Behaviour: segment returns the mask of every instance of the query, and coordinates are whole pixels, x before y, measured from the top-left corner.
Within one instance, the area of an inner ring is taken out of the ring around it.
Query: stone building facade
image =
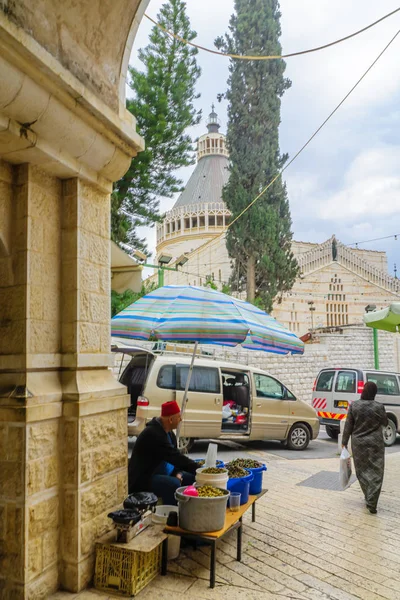
[[[293,241],[292,250],[300,269],[299,275],[291,291],[276,299],[273,309],[273,316],[295,333],[301,335],[316,327],[347,325],[361,323],[366,304],[373,304],[380,308],[400,298],[400,281],[389,275],[386,254],[382,252],[347,247],[333,236],[321,244]],[[171,210],[167,212],[164,221],[157,226],[156,262],[163,253],[172,256],[172,261],[168,266],[174,267],[174,261],[184,253],[189,260],[175,271],[164,270],[164,284],[198,285],[202,286],[210,277],[220,290],[234,275],[234,267],[226,249],[225,232],[231,216],[222,199],[222,189],[229,177],[229,158],[225,143],[225,136],[219,132],[219,120],[213,108],[207,122],[208,132],[199,138],[197,164],[184,190]],[[151,280],[156,281],[156,275]]]
[[[322,327],[333,327],[361,323],[366,306],[372,304],[380,308],[400,299],[400,280],[388,274],[386,254],[382,252],[349,248],[333,237],[322,244],[305,244],[294,241],[292,247],[300,269],[300,273],[291,290],[275,302],[273,316],[297,334],[302,335],[311,329]]]
[[[213,106],[207,121],[207,132],[198,139],[197,164],[185,188],[171,210],[166,213],[165,218],[157,227],[156,262],[162,254],[167,254],[177,260],[183,253],[191,257],[189,263],[178,272],[165,271],[164,278],[165,283],[189,283],[193,285],[202,285],[208,276],[221,284],[229,279],[232,265],[225,247],[224,234],[230,218],[230,213],[221,197],[223,187],[229,179],[228,163],[229,165],[225,136],[219,132],[220,126],[218,118]]]
[[[110,194],[113,183],[125,173],[133,157],[144,148],[144,142],[136,131],[136,122],[125,106],[125,81],[133,38],[149,0],[78,0],[66,3],[61,0],[43,0],[39,3],[2,1],[0,7],[0,600],[42,599],[46,598],[60,586],[75,593],[87,585],[93,576],[95,539],[112,528],[106,513],[118,506],[127,494],[127,391],[110,373]]]

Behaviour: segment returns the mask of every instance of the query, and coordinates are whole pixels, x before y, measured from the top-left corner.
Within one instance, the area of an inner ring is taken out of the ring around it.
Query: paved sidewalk
[[[338,459],[292,461],[265,454],[268,470],[264,475],[264,484],[270,491],[257,503],[257,522],[252,524],[250,511],[244,518],[244,528],[242,562],[235,561],[236,546],[235,532],[228,540],[220,542],[217,554],[217,582],[214,590],[209,589],[208,548],[203,547],[197,551],[182,550],[179,559],[168,564],[168,576],[156,578],[136,597],[140,600],[172,600],[187,600],[188,596],[202,600],[274,600],[278,599],[309,600],[400,600],[400,454],[387,455],[384,485],[377,515],[372,515],[365,509],[362,494],[357,481],[345,492],[318,489],[295,485],[322,471],[338,472]],[[50,600],[98,600],[117,597],[90,590],[76,595],[60,592]]]

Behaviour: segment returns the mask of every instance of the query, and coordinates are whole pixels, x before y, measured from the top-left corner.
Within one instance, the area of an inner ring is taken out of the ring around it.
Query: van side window
[[[366,376],[367,381],[371,381],[376,383],[378,390],[378,394],[385,395],[391,395],[389,396],[399,395],[399,389],[398,382],[396,376],[387,374],[367,373]]]
[[[335,390],[336,391],[347,393],[356,393],[356,373],[351,371],[340,371],[338,374]]]
[[[157,379],[157,385],[159,388],[176,390],[176,369],[175,365],[165,365],[160,368]]]
[[[216,393],[220,393],[220,385],[219,372],[217,368],[213,368],[194,366],[189,387],[189,391]],[[185,365],[165,365],[160,368],[157,379],[157,386],[164,389],[183,390],[185,389],[187,377],[189,371],[189,367]]]
[[[335,373],[335,371],[324,371],[319,374],[315,390],[318,391],[323,391],[328,392],[332,391],[333,382]]]
[[[194,366],[189,386],[189,391],[212,393],[220,393],[220,380],[218,368]],[[189,370],[189,366],[177,365],[177,383],[176,390],[185,390],[187,377]]]
[[[281,383],[273,378],[265,375],[258,374],[254,374],[255,385],[256,393],[257,397],[262,397],[279,399],[283,399],[285,396],[284,389]]]

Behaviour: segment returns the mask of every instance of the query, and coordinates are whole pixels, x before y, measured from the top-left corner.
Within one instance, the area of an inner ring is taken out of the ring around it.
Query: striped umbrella
[[[234,346],[241,344],[244,348],[281,354],[303,354],[305,345],[296,335],[277,322],[273,317],[249,303],[208,288],[189,286],[164,286],[146,295],[113,317],[111,325],[112,335],[123,338],[146,340],[157,340],[175,342],[195,342],[205,344],[216,344]]]
[[[111,332],[114,337],[144,340],[156,340],[178,342],[195,342],[181,407],[181,414],[183,419],[194,362],[198,343],[234,346],[241,344],[245,348],[283,354],[303,354],[305,344],[295,335],[266,313],[251,304],[208,288],[189,286],[171,286],[160,287],[138,300],[113,317],[111,323]],[[179,440],[181,423],[176,434]]]

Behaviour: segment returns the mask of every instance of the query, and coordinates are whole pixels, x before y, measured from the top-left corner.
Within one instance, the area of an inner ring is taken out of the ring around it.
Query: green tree
[[[228,121],[227,142],[230,154],[230,177],[222,196],[235,219],[275,176],[288,157],[279,153],[279,133],[281,97],[292,83],[284,77],[285,64],[282,59],[264,61],[251,61],[231,60],[227,91],[228,107]],[[248,300],[271,310],[273,301],[278,293],[291,289],[297,273],[297,264],[291,251],[291,218],[285,183],[279,178],[259,200],[241,217],[232,225],[227,234],[227,246],[229,254],[236,262],[231,284],[234,290],[246,288]],[[279,5],[278,0],[235,0],[235,12],[230,19],[229,33],[216,39],[215,45],[230,53],[253,55],[281,55],[279,39],[281,33]]]
[[[134,158],[128,171],[123,178],[116,183],[114,192],[119,203],[116,212],[112,213],[112,229],[115,241],[123,241],[145,250],[144,240],[137,239],[136,228],[143,225],[152,225],[162,218],[159,213],[159,197],[171,197],[182,189],[182,181],[174,174],[178,168],[194,164],[193,141],[186,132],[188,128],[198,123],[202,114],[194,108],[194,102],[199,96],[194,89],[201,72],[196,60],[197,50],[169,36],[154,26],[151,32],[148,45],[139,51],[139,58],[143,65],[143,71],[129,67],[129,84],[135,96],[127,101],[127,107],[137,119],[137,130],[145,139],[146,149]],[[158,22],[165,28],[185,39],[192,40],[196,37],[196,32],[192,30],[186,11],[186,4],[181,0],[169,0],[163,4],[157,17]],[[122,211],[127,211],[131,218],[127,217]]]
[[[111,292],[111,315],[112,317],[119,313],[125,308],[145,295],[157,288],[157,285],[153,283],[149,284],[143,283],[142,287],[140,292],[134,292],[130,289],[128,289],[124,292],[120,294],[113,290]]]
[[[208,275],[206,276],[205,287],[207,287],[214,290],[218,290],[218,286],[216,284],[212,275]]]

